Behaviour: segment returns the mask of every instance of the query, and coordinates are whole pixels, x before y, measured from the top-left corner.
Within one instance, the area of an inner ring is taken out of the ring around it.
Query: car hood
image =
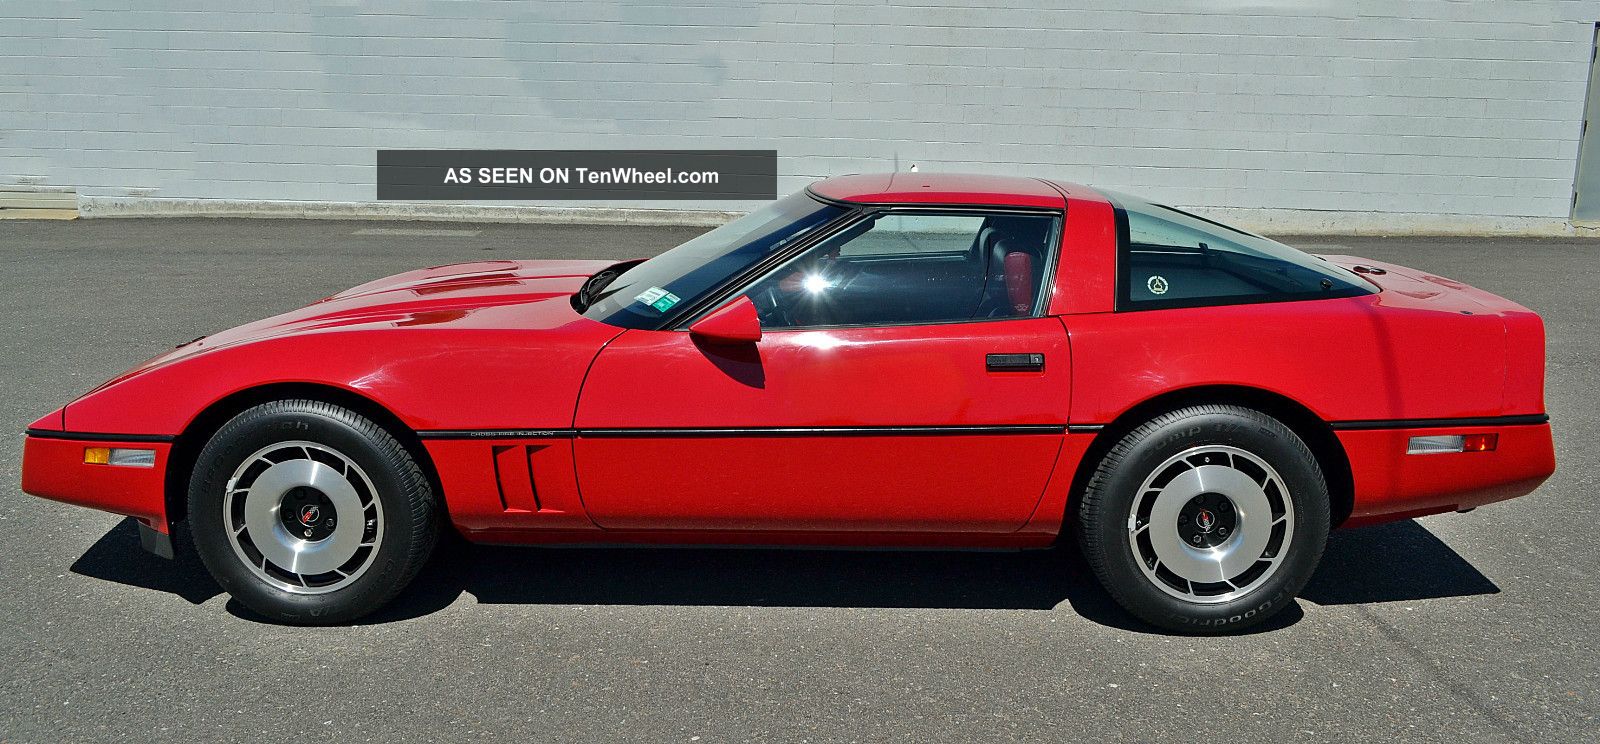
[[[604,260],[550,260],[538,261],[492,260],[431,267],[399,274],[368,282],[291,311],[189,341],[134,368],[106,385],[140,372],[212,350],[287,335],[358,326],[382,325],[398,329],[467,322],[476,311],[494,307],[520,305],[527,311],[515,314],[518,327],[527,330],[554,329],[580,319],[569,300],[589,276],[616,262]]]

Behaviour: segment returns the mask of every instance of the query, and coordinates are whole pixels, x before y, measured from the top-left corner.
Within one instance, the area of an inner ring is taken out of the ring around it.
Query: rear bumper
[[[167,461],[172,445],[166,441],[121,440],[108,438],[75,438],[72,433],[30,430],[24,444],[22,475],[22,490],[31,495],[134,517],[146,527],[164,535],[169,532],[165,501],[165,477]],[[85,463],[85,448],[102,447],[154,450],[155,456],[154,466],[134,466],[91,464]]]
[[[1354,506],[1345,526],[1357,526],[1470,508],[1527,494],[1537,488],[1554,472],[1555,462],[1551,428],[1548,423],[1531,424],[1348,430],[1335,431],[1350,461],[1354,483]],[[1408,441],[1412,436],[1494,433],[1499,436],[1495,451],[1436,454],[1407,454]]]

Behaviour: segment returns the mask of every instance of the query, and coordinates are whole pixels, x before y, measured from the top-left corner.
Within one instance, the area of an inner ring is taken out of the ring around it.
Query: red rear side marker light
[[[1478,434],[1413,436],[1408,439],[1407,454],[1434,454],[1495,451],[1498,435],[1494,433],[1480,433]]]

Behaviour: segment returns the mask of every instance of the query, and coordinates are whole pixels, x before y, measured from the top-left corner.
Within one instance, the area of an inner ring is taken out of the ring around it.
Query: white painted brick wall
[[[380,148],[777,148],[784,192],[829,174],[907,167],[1047,175],[1132,191],[1194,207],[1565,219],[1569,208],[1598,2],[1414,0],[1172,0],[1168,2],[1005,0],[981,10],[955,0],[789,4],[702,0],[483,2],[413,0],[379,3],[37,0],[0,4],[0,181],[73,186],[89,197],[364,202],[373,200],[373,150]],[[676,204],[681,207],[740,208],[750,205]]]

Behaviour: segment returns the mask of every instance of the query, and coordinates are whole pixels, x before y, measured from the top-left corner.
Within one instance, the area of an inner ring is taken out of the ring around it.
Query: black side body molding
[[[496,439],[563,438],[732,437],[865,436],[946,436],[971,435],[1061,434],[1068,430],[1066,426],[1053,424],[1029,425],[959,426],[882,426],[860,427],[636,428],[506,430],[434,430],[417,432],[421,439]]]
[[[570,438],[576,435],[576,429],[488,429],[456,430],[425,430],[416,432],[420,439],[458,440],[463,439],[518,439],[541,438]]]
[[[1328,422],[1331,428],[1339,430],[1411,429],[1416,428],[1470,427],[1536,425],[1549,423],[1549,414],[1528,414],[1490,417],[1418,419],[1397,419],[1340,421]]]
[[[137,443],[163,443],[175,441],[176,437],[169,435],[95,433],[45,430],[35,429],[27,429],[24,433],[29,437],[44,439],[56,439],[86,441],[124,442]]]

